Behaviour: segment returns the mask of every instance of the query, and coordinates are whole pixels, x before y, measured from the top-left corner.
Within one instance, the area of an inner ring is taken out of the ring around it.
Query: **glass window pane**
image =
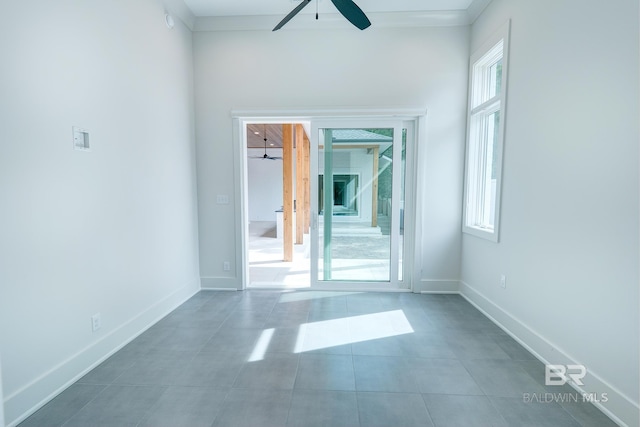
[[[500,111],[495,111],[485,118],[487,132],[485,142],[486,146],[482,160],[483,164],[483,175],[481,184],[483,187],[481,191],[482,199],[480,203],[481,209],[477,225],[483,228],[491,230],[494,228],[495,220],[495,207],[497,179],[498,134],[500,119]]]
[[[501,94],[502,86],[503,54],[503,42],[501,41],[496,45],[484,56],[473,64],[472,71],[471,108],[475,108]]]
[[[490,78],[489,87],[489,95],[488,100],[500,94],[502,83],[502,58],[501,58],[489,68],[489,80]]]

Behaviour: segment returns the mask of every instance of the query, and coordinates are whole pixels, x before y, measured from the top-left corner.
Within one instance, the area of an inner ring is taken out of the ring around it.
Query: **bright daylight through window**
[[[465,195],[464,231],[497,242],[498,234],[501,179],[502,152],[504,129],[504,108],[506,95],[507,47],[508,25],[498,36],[490,41],[471,58],[467,149]]]

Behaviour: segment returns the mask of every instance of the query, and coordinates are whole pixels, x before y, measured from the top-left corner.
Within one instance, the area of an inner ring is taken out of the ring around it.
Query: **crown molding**
[[[469,6],[467,12],[469,20],[469,24],[473,24],[481,14],[491,2],[493,0],[474,0]]]
[[[486,3],[477,12],[475,6],[472,14],[465,10],[455,11],[450,11],[371,13],[367,14],[372,23],[373,28],[433,27],[452,26],[463,26],[470,25],[491,0],[477,0],[472,4]],[[279,15],[261,15],[258,16],[196,17],[193,31],[198,32],[221,31],[233,31],[272,30],[283,17]],[[313,14],[301,14],[291,21],[280,31],[299,30],[355,29],[341,14],[323,14],[318,21]]]

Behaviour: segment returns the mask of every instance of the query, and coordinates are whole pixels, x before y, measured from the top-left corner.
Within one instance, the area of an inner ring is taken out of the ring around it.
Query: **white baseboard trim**
[[[421,291],[420,294],[427,295],[458,295],[460,294],[459,291]]]
[[[212,277],[201,277],[201,288],[204,290],[241,290],[242,288],[238,278]]]
[[[423,293],[446,294],[459,294],[459,280],[438,280],[422,279],[414,284],[412,291],[415,293]]]
[[[552,364],[583,364],[564,351],[556,344],[550,341],[513,315],[496,304],[464,281],[460,281],[460,294],[469,302],[509,335],[522,345],[544,364],[549,364],[550,359]],[[633,427],[639,425],[640,405],[603,379],[596,373],[590,370],[587,365],[588,375],[583,379],[584,385],[580,387],[570,382],[571,386],[581,393],[596,393],[601,396],[605,392],[608,397],[607,403],[594,402],[594,405],[615,422],[621,426]]]
[[[4,401],[5,417],[8,427],[14,427],[34,413],[81,378],[87,373],[141,334],[195,294],[200,291],[197,287],[186,285],[152,305],[142,312],[69,358],[55,366],[18,390],[7,396]]]

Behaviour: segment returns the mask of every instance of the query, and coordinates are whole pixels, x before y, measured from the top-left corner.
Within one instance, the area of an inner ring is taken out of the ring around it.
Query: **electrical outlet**
[[[506,289],[506,277],[505,275],[501,275],[500,284],[503,289]]]
[[[92,331],[95,332],[101,328],[101,315],[100,313],[96,313],[91,317],[92,325]]]
[[[229,261],[225,261],[223,264],[223,270],[226,271],[230,271],[231,267],[230,268],[230,263]]]

